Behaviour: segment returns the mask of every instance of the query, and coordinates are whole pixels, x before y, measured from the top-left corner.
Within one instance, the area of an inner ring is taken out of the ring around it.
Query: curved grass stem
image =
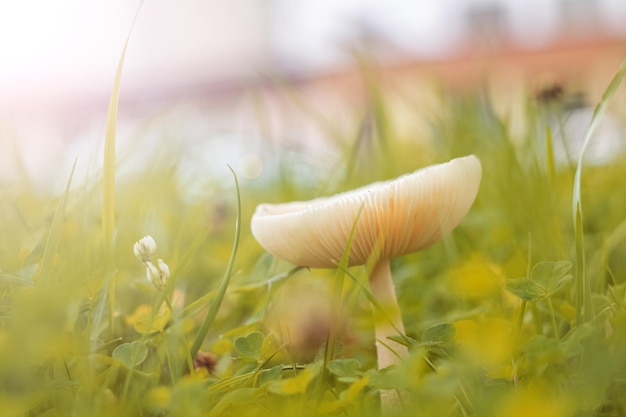
[[[195,339],[190,352],[192,358],[196,356],[216,316],[224,298],[227,288],[229,284],[233,269],[240,238],[241,226],[241,200],[239,184],[235,171],[229,166],[228,167],[233,175],[235,183],[237,195],[237,207],[235,229],[235,236],[231,254],[226,271],[218,287],[216,295],[211,304],[199,331]]]
[[[602,98],[595,108],[579,154],[574,180],[572,196],[572,211],[576,244],[576,264],[577,268],[576,273],[575,291],[576,295],[576,325],[579,326],[591,319],[593,315],[591,303],[591,287],[586,273],[585,262],[584,236],[583,223],[583,213],[581,197],[581,183],[584,158],[588,146],[598,127],[603,116],[607,111],[609,103],[617,90],[626,73],[626,60],[624,60],[621,65],[618,71],[603,94]]]

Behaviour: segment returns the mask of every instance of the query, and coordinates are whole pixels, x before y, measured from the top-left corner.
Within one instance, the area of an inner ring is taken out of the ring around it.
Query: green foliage
[[[115,348],[112,353],[112,358],[121,362],[127,367],[131,369],[141,364],[146,358],[148,354],[148,350],[144,343],[138,341],[134,341],[130,343],[123,343]]]
[[[357,374],[357,370],[361,367],[361,363],[357,359],[351,358],[345,359],[335,359],[328,363],[328,370],[333,374],[339,377],[341,382],[348,382],[354,381]]]
[[[240,355],[250,358],[255,359],[259,359],[261,352],[263,342],[265,338],[264,333],[257,331],[251,333],[244,337],[237,337],[234,341],[234,345]]]
[[[535,265],[531,271],[531,276],[527,278],[509,279],[505,288],[525,301],[536,301],[548,298],[564,286],[573,276],[567,272],[571,269],[571,262],[567,261],[561,261],[559,262],[540,262]]]
[[[586,268],[586,260],[584,244],[584,233],[583,214],[581,192],[582,172],[584,164],[584,157],[590,142],[602,119],[608,108],[610,102],[617,90],[626,74],[626,59],[625,59],[608,86],[599,102],[596,106],[581,149],[579,155],[573,184],[572,205],[573,222],[574,226],[576,243],[576,265],[577,269],[576,292],[576,324],[579,325],[591,319],[592,315],[591,292],[591,288]]]
[[[0,186],[0,403],[4,416],[90,415],[95,416],[275,416],[380,416],[379,390],[398,390],[402,402],[386,415],[460,416],[481,415],[619,416],[626,414],[626,223],[626,165],[623,158],[600,166],[585,166],[584,175],[575,176],[573,166],[559,166],[552,149],[557,133],[548,127],[542,104],[527,104],[525,132],[515,139],[506,116],[498,116],[484,96],[440,94],[441,108],[431,114],[428,140],[400,138],[404,121],[392,110],[398,102],[408,105],[370,73],[365,108],[356,109],[355,124],[376,126],[356,138],[338,133],[336,151],[346,151],[331,171],[300,184],[286,156],[276,176],[261,182],[216,181],[191,199],[186,191],[198,184],[182,181],[175,173],[181,163],[175,141],[165,136],[146,168],[126,176],[111,150],[112,139],[108,134],[102,177],[97,180],[70,175],[65,189],[59,196],[42,196],[28,181]],[[264,254],[249,232],[249,218],[257,203],[315,197],[322,190],[346,189],[373,179],[382,179],[469,152],[479,155],[484,171],[480,194],[470,213],[449,238],[425,251],[393,260],[392,266],[407,334],[393,339],[410,347],[408,356],[386,370],[375,369],[372,309],[382,308],[367,288],[366,267],[347,267],[346,258],[332,272],[293,267]],[[156,289],[146,280],[144,267],[133,257],[133,243],[147,233],[155,236],[159,255],[171,266],[171,276],[164,289]],[[586,203],[571,225],[572,198]],[[614,82],[600,104],[603,113],[619,83]],[[587,281],[580,287],[581,253]]]
[[[447,342],[452,341],[453,338],[456,332],[454,325],[450,323],[443,323],[429,327],[425,330],[422,336],[422,343],[429,345],[435,345]]]
[[[237,205],[235,227],[235,236],[230,257],[226,271],[219,285],[215,296],[210,305],[207,313],[200,329],[191,348],[191,355],[195,356],[198,352],[205,338],[208,331],[213,323],[224,298],[226,291],[231,279],[234,263],[238,248],[241,232],[241,199],[239,185],[237,176],[233,170],[229,167],[233,175],[234,179],[237,196]]]
[[[66,186],[65,191],[58,203],[53,218],[44,250],[37,277],[43,280],[47,280],[51,279],[50,275],[52,271],[52,263],[57,251],[61,235],[61,230],[65,213],[69,191],[76,163],[75,161],[71,173]]]

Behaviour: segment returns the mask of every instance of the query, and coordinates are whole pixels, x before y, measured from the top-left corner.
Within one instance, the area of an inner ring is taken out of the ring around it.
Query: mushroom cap
[[[482,171],[479,159],[472,154],[442,164],[429,166],[389,181],[378,182],[350,191],[327,197],[281,204],[259,204],[251,220],[252,233],[259,243],[270,253],[295,265],[321,268],[335,267],[345,252],[351,231],[360,209],[363,207],[357,223],[349,257],[349,265],[362,265],[372,257],[390,258],[417,251],[433,244],[452,231],[468,212],[478,192]]]

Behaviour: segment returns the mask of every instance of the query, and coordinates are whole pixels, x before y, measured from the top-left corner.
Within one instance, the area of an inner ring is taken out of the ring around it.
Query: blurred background
[[[579,130],[626,54],[626,2],[619,0],[368,0],[232,0],[227,2],[214,0],[151,0],[143,4],[130,38],[122,80],[118,146],[141,147],[144,155],[163,140],[178,139],[192,156],[187,167],[191,175],[228,174],[225,163],[233,164],[245,178],[260,178],[271,164],[271,152],[278,147],[325,162],[332,157],[326,126],[330,124],[338,136],[354,136],[352,131],[366,112],[368,78],[397,98],[389,108],[397,121],[396,134],[408,136],[426,135],[426,119],[436,113],[441,91],[476,91],[487,94],[496,109],[509,118],[513,130],[528,94],[564,95],[572,109],[586,109]],[[72,162],[77,156],[79,169],[97,166],[104,133],[107,104],[118,60],[139,3],[119,0],[84,2],[76,0],[0,2],[0,176],[6,181],[22,169],[45,189],[63,183]],[[611,155],[622,141],[613,137],[604,152]],[[626,99],[623,93],[616,98],[616,109],[626,109]],[[141,130],[143,142],[133,140]]]

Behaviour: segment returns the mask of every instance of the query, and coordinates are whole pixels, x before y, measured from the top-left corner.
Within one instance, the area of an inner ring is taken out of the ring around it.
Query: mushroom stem
[[[377,357],[379,370],[385,368],[395,363],[397,359],[408,355],[408,350],[406,346],[389,339],[388,336],[397,336],[404,333],[404,328],[402,320],[401,313],[397,300],[390,268],[390,260],[388,258],[379,260],[372,271],[369,281],[370,287],[370,291],[375,297],[383,310],[382,317],[377,314],[374,319]]]

